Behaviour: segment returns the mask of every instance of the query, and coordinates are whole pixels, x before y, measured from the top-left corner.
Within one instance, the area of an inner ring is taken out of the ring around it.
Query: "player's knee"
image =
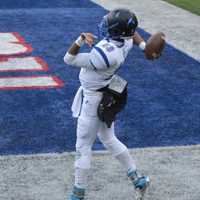
[[[91,154],[91,149],[83,150],[85,149],[78,148],[76,151],[76,156],[75,167],[83,169],[90,169],[91,165],[91,158],[92,152]]]
[[[99,134],[98,136],[100,141],[107,147],[112,146],[114,144],[116,140],[116,136],[114,135]]]
[[[105,147],[107,149],[115,156],[119,155],[120,154],[126,150],[127,148],[124,144],[119,141],[114,135],[113,137],[108,139],[100,138],[99,139],[101,140]]]
[[[90,157],[84,156],[81,157],[75,161],[75,166],[76,168],[85,169],[90,169],[91,167],[91,161]]]

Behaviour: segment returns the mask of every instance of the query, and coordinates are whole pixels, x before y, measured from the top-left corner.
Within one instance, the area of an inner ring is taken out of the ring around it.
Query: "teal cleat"
[[[128,176],[132,182],[135,188],[136,194],[136,200],[144,200],[144,195],[146,191],[149,186],[150,182],[150,180],[148,176],[138,176],[136,171],[130,171],[129,173],[129,170],[127,174]]]
[[[85,190],[86,189],[79,188],[75,186],[74,185],[73,192],[70,197],[69,200],[84,200]]]

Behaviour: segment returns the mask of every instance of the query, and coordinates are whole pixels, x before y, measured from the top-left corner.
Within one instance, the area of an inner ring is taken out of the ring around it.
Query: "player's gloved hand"
[[[91,33],[87,33],[83,32],[82,34],[81,32],[81,37],[84,41],[84,42],[90,46],[91,48],[93,45],[96,38],[97,40],[97,36],[95,36],[95,35]]]

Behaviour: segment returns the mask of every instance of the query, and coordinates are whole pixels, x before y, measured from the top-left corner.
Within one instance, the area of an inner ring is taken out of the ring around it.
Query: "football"
[[[161,56],[163,49],[164,51],[165,43],[165,34],[163,32],[159,32],[154,34],[147,40],[146,44],[145,53],[145,57],[150,60],[153,60],[159,58]]]

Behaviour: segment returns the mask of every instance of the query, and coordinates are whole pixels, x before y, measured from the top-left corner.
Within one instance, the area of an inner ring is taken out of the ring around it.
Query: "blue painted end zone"
[[[67,48],[80,32],[85,31],[90,31],[96,33],[96,25],[107,11],[88,1],[75,1],[65,0],[66,5],[63,5],[61,0],[53,1],[49,0],[49,8],[43,9],[31,9],[32,7],[42,8],[43,4],[38,0],[38,3],[32,6],[29,1],[26,5],[29,9],[18,9],[8,10],[0,9],[0,32],[19,32],[25,39],[29,43],[33,46],[34,52],[30,55],[36,55],[42,57],[49,65],[49,74],[58,76],[65,82],[65,86],[60,89],[16,91],[0,91],[0,154],[21,154],[70,151],[74,151],[76,123],[72,118],[70,108],[76,90],[79,85],[78,78],[78,70],[65,65],[63,62],[63,57]],[[187,145],[200,143],[199,131],[200,129],[200,95],[199,91],[200,85],[200,64],[190,57],[168,45],[163,56],[160,60],[153,62],[145,60],[142,53],[136,48],[131,52],[125,64],[121,69],[121,73],[129,82],[129,99],[127,107],[120,115],[116,125],[116,131],[119,138],[130,147],[168,146],[177,145]],[[46,74],[46,72],[19,72],[17,73],[0,73],[0,77],[5,76],[23,76]],[[97,141],[93,148],[97,149],[103,149],[102,145]],[[147,38],[148,34],[140,29],[142,35]],[[12,5],[13,9],[16,1],[12,0]],[[5,7],[0,2],[0,8]],[[10,4],[6,6],[10,9]]]
[[[36,1],[30,0],[8,0],[4,1],[1,1],[0,4],[0,9],[11,9],[24,8],[28,9],[39,8],[76,8],[87,8],[96,7],[96,5],[91,2],[87,0],[49,0],[34,0]]]

